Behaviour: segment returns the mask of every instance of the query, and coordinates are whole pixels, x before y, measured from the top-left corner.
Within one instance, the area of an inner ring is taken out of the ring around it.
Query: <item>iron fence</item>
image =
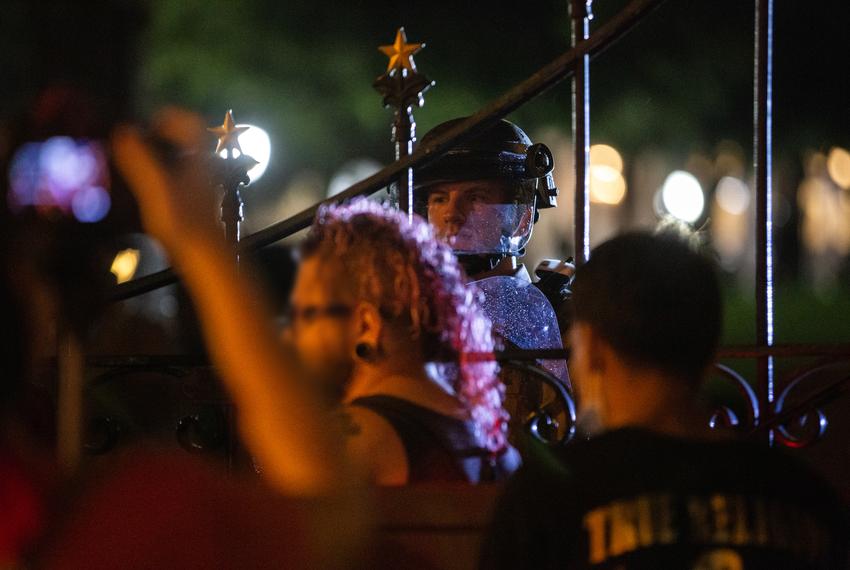
[[[744,418],[727,408],[718,409],[712,421],[738,427],[743,433],[791,447],[802,447],[823,436],[828,422],[820,407],[844,392],[850,382],[850,344],[813,345],[809,344],[776,345],[774,336],[772,198],[771,160],[772,156],[772,130],[773,0],[754,0],[755,16],[754,43],[754,165],[756,184],[756,336],[754,345],[723,347],[719,360],[744,359],[756,361],[756,377],[752,383],[726,364],[717,363],[716,372],[734,383],[742,393],[746,408]],[[240,240],[239,251],[253,251],[281,240],[310,225],[320,205],[372,194],[403,178],[411,189],[409,175],[413,168],[423,166],[458,143],[473,136],[567,78],[572,78],[572,121],[576,177],[574,243],[577,265],[589,258],[590,219],[589,214],[590,60],[629,32],[665,0],[634,0],[591,34],[589,29],[591,0],[571,0],[571,48],[458,125],[408,153],[396,153],[399,159],[339,194]],[[153,370],[206,365],[203,360],[191,357],[124,356],[88,358],[88,366],[99,369],[142,369]],[[114,287],[111,297],[114,301],[129,299],[175,282],[177,277],[171,268]],[[816,359],[790,375],[783,390],[777,394],[775,378],[777,357]],[[496,355],[499,360],[526,361],[544,358],[567,358],[568,352],[561,350],[507,351]],[[815,390],[796,404],[789,404],[791,394],[805,382],[824,377]],[[413,200],[403,200],[404,205],[412,209]],[[799,434],[790,427],[792,423],[804,432]]]

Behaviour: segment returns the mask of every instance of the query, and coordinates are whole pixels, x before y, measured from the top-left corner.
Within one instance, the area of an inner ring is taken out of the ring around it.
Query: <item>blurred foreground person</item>
[[[669,232],[656,235],[632,232],[597,247],[588,263],[579,269],[574,283],[575,323],[571,331],[573,376],[580,406],[580,422],[593,437],[551,454],[543,450],[518,473],[501,500],[481,565],[486,568],[604,568],[769,569],[846,568],[847,543],[845,513],[836,495],[804,465],[781,451],[760,444],[728,440],[708,427],[709,415],[697,404],[697,391],[714,358],[721,328],[721,298],[713,264],[690,248],[679,235]]]
[[[0,345],[0,504],[2,508],[0,527],[0,568],[13,568],[21,566],[36,544],[46,519],[46,500],[51,482],[50,470],[46,468],[44,458],[38,456],[39,450],[28,437],[17,414],[19,395],[25,379],[28,356],[27,335],[24,311],[6,278],[5,272],[7,259],[2,255],[3,271],[0,275],[0,338],[4,340]]]
[[[351,457],[361,463],[374,483],[392,485],[430,481],[489,481],[503,478],[518,466],[518,455],[506,442],[507,414],[502,407],[503,386],[498,378],[496,362],[467,358],[468,353],[487,356],[494,350],[489,321],[475,303],[474,294],[464,283],[462,271],[449,247],[437,241],[430,226],[418,217],[410,224],[400,211],[359,198],[346,205],[322,207],[300,251],[302,257],[291,300],[291,327],[284,335],[294,343],[311,379],[320,382],[331,397],[342,403],[349,423],[348,447]]]
[[[244,444],[263,466],[264,485],[225,476],[221,470],[185,454],[137,451],[101,478],[86,482],[79,496],[64,508],[65,516],[48,537],[40,563],[47,568],[343,568],[357,560],[368,526],[357,482],[342,451],[342,429],[322,405],[314,387],[303,381],[304,373],[293,353],[280,347],[254,283],[236,269],[233,256],[215,222],[214,194],[207,182],[202,123],[193,115],[173,110],[161,116],[156,135],[184,151],[179,162],[166,169],[154,150],[136,129],[123,128],[114,135],[113,147],[116,163],[137,198],[146,230],[165,246],[197,309],[212,362],[234,401]]]

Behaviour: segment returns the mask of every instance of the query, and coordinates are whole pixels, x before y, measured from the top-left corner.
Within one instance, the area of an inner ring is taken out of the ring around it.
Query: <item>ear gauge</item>
[[[365,362],[373,360],[376,350],[376,348],[368,343],[362,342],[356,345],[354,350],[356,358]]]

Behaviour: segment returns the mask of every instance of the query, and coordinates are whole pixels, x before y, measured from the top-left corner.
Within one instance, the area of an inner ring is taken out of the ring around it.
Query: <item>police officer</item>
[[[506,120],[502,120],[483,133],[451,149],[435,161],[418,170],[414,176],[417,213],[426,217],[435,228],[439,236],[451,244],[472,281],[495,275],[509,275],[531,282],[527,270],[517,262],[530,238],[539,210],[556,206],[557,189],[551,173],[554,165],[551,152],[543,143],[534,144],[522,129]],[[428,132],[422,140],[423,145],[467,119],[459,118],[442,123]]]
[[[453,147],[439,158],[416,171],[414,178],[415,211],[430,221],[439,237],[450,244],[470,278],[485,293],[484,307],[506,347],[529,349],[562,348],[561,339],[554,305],[559,307],[568,294],[567,280],[556,271],[545,272],[539,288],[534,285],[527,269],[517,260],[524,255],[540,210],[555,207],[557,203],[557,191],[552,174],[554,163],[551,151],[542,143],[534,144],[522,129],[507,120],[501,120],[485,131]],[[541,389],[540,379],[509,367],[503,367],[514,431],[535,411],[545,404],[547,397]],[[540,365],[568,388],[569,378],[564,361],[540,361]],[[457,118],[440,124],[427,133],[422,140],[423,145],[467,119]]]

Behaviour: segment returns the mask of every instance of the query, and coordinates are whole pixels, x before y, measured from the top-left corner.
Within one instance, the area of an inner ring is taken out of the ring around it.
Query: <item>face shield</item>
[[[429,194],[424,214],[434,227],[437,237],[449,245],[457,255],[482,255],[518,256],[522,254],[532,234],[535,207],[533,197],[531,202],[494,202],[473,194],[468,196],[463,194],[464,190],[448,192],[438,190]]]

